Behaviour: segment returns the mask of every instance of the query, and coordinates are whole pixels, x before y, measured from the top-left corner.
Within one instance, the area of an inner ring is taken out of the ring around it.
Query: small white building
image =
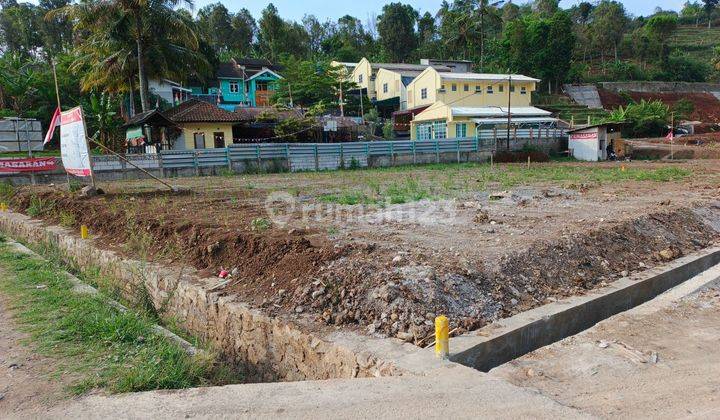
[[[568,131],[569,140],[568,144],[570,155],[579,160],[588,161],[599,161],[608,159],[608,149],[613,150],[621,141],[620,125],[616,124],[610,123],[608,124],[599,124],[576,128]]]
[[[148,87],[149,91],[166,101],[172,106],[175,106],[189,99],[191,95],[191,90],[182,86],[181,84],[167,79],[152,79],[148,81]]]

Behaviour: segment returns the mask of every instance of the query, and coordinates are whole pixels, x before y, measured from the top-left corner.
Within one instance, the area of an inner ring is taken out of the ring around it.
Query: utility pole
[[[507,137],[506,142],[507,150],[510,151],[510,138],[511,116],[511,96],[512,76],[508,67],[508,98],[507,121]]]
[[[361,116],[361,120],[363,124],[365,123],[364,116],[364,108],[363,99],[364,93],[363,95],[363,90],[361,87],[360,92],[360,100]]]
[[[339,99],[339,103],[341,115],[341,117],[344,117],[344,112],[343,95],[342,80],[340,80],[340,86]]]

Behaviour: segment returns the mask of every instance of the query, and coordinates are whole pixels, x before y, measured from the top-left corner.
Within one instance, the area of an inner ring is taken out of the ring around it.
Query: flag
[[[57,107],[53,115],[46,135],[44,141],[43,145],[47,144],[52,138],[56,127],[59,127],[61,122],[61,111],[60,107]]]
[[[666,135],[666,139],[669,139],[667,140],[673,141],[674,137],[674,133],[672,129],[671,129],[667,136]]]

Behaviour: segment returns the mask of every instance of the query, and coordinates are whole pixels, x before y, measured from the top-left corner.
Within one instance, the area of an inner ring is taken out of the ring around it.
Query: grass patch
[[[74,379],[70,389],[75,393],[80,394],[99,388],[115,393],[184,388],[219,383],[227,377],[226,372],[215,367],[213,361],[206,357],[192,357],[176,344],[153,332],[151,320],[132,312],[122,313],[108,304],[105,297],[76,294],[59,266],[52,262],[42,261],[12,250],[6,244],[0,244],[0,263],[8,273],[0,282],[0,290],[10,298],[20,324],[30,335],[30,340],[39,353],[55,358],[54,370],[57,375],[68,372]]]
[[[640,167],[631,165],[610,167],[590,164],[584,165],[533,163],[529,168],[524,164],[500,164],[491,169],[489,164],[472,163],[460,164],[437,164],[374,169],[356,172],[351,176],[340,176],[338,181],[345,185],[339,192],[323,192],[316,197],[321,202],[347,205],[368,204],[401,204],[427,199],[431,200],[458,197],[464,194],[496,188],[509,188],[525,185],[550,183],[568,186],[635,181],[669,182],[682,180],[692,174],[691,170],[673,166]],[[561,161],[574,161],[563,157]]]

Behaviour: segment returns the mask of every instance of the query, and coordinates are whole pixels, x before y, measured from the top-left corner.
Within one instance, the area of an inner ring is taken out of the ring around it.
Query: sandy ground
[[[535,390],[565,405],[577,408],[582,412],[601,417],[640,418],[718,418],[720,414],[720,354],[717,349],[720,342],[720,290],[715,288],[678,300],[664,301],[660,299],[611,318],[582,333],[536,351],[492,370],[491,374],[522,387]]]
[[[9,418],[30,409],[34,410],[44,407],[49,407],[67,398],[62,379],[57,380],[49,378],[49,373],[53,366],[53,360],[43,357],[35,353],[25,342],[28,338],[26,334],[20,331],[11,311],[8,307],[9,302],[6,297],[0,294],[0,418]],[[0,278],[8,275],[0,268]]]

